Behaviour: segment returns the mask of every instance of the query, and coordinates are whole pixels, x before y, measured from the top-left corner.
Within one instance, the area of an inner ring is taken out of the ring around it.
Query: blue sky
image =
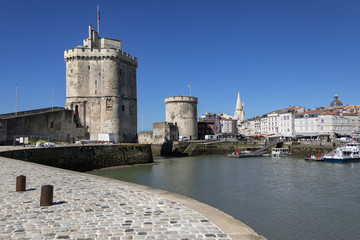
[[[336,93],[344,104],[359,104],[360,68],[360,0],[273,0],[227,0],[223,1],[203,0],[199,1],[189,0],[131,0],[43,1],[1,1],[2,9],[0,75],[1,82],[0,95],[0,113],[15,112],[15,90],[18,83],[18,111],[48,107],[52,106],[52,87],[54,87],[54,106],[64,106],[66,96],[64,51],[82,44],[82,40],[88,36],[88,23],[96,27],[96,7],[100,3],[101,19],[100,36],[122,40],[122,50],[140,59],[137,71],[138,99],[138,130],[151,130],[153,122],[165,121],[164,97],[189,94],[188,84],[191,84],[191,95],[199,98],[198,115],[206,112],[217,112],[234,113],[238,90],[245,105],[245,117],[250,118],[295,104],[309,108],[329,105]]]

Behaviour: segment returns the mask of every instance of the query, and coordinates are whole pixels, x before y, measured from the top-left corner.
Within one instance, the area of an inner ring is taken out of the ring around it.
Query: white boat
[[[358,142],[351,142],[344,145],[346,146],[341,146],[337,148],[333,151],[329,153],[324,156],[324,161],[327,162],[343,163],[352,162],[356,162],[360,161],[360,143]]]
[[[271,156],[276,156],[274,157],[281,156],[287,156],[291,153],[289,153],[289,148],[273,148],[272,151]]]

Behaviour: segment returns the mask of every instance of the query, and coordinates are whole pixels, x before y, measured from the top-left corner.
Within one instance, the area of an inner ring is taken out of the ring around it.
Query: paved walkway
[[[264,239],[249,228],[225,214],[209,206],[184,197],[134,184],[40,165],[0,157],[0,239],[149,239]],[[54,205],[49,207],[40,207],[40,195],[41,185],[54,185]],[[26,192],[15,192],[16,177],[20,175],[26,175]],[[219,225],[223,225],[224,230],[220,230]],[[210,216],[208,219],[204,215]]]

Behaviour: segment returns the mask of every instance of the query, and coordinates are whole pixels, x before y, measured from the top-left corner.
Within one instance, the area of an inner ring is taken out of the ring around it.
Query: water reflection
[[[336,164],[313,162],[307,162],[302,159],[290,158],[256,158],[236,159],[223,156],[204,156],[196,157],[157,159],[159,165],[93,171],[94,174],[115,178],[126,181],[133,182],[181,194],[208,204],[228,213],[251,227],[257,232],[269,239],[319,239],[359,239],[360,233],[360,193],[358,185],[360,178],[360,163],[344,164]]]

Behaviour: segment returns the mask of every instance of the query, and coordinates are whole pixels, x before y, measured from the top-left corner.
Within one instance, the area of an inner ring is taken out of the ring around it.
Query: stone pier
[[[247,226],[218,210],[189,198],[143,186],[72,171],[60,169],[8,158],[0,157],[0,174],[1,178],[0,191],[0,239],[145,239],[264,239]],[[40,207],[40,193],[42,185],[54,185],[54,197],[52,206]],[[16,176],[26,175],[26,192],[16,192]]]

